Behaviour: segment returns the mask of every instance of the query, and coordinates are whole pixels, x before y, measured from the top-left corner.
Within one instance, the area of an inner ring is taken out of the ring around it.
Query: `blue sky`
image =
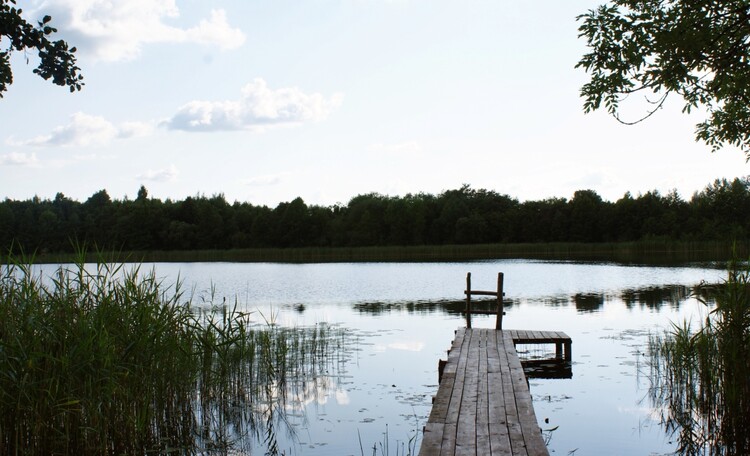
[[[103,188],[114,198],[134,198],[140,184],[161,199],[222,193],[229,199],[273,206],[300,196],[309,204],[345,203],[356,194],[376,192],[393,196],[419,192],[437,193],[466,184],[505,193],[523,200],[571,196],[576,189],[593,189],[608,200],[655,189],[665,193],[675,188],[685,199],[715,179],[750,175],[743,153],[730,147],[713,154],[708,146],[694,141],[694,128],[702,113],[681,114],[681,101],[674,96],[661,112],[637,126],[625,126],[603,113],[583,115],[579,90],[587,74],[573,67],[586,48],[578,37],[575,17],[603,1],[419,0],[43,0],[17,0],[30,19],[50,13],[61,37],[76,47],[86,86],[74,95],[33,75],[35,56],[16,53],[12,59],[15,80],[0,102],[0,198],[53,198],[58,191],[81,201]],[[625,107],[633,120],[647,107],[642,99],[632,99]]]

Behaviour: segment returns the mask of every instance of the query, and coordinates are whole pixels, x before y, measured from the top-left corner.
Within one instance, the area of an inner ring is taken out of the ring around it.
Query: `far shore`
[[[646,240],[633,242],[586,243],[546,243],[410,246],[270,248],[233,249],[227,250],[141,251],[125,251],[88,249],[85,261],[142,262],[268,262],[291,263],[361,262],[442,262],[502,259],[529,259],[571,261],[605,261],[632,264],[672,265],[694,262],[717,262],[722,264],[733,257],[743,260],[748,258],[750,242]],[[37,252],[26,257],[32,263],[67,263],[77,261],[80,256],[74,253],[55,253]]]

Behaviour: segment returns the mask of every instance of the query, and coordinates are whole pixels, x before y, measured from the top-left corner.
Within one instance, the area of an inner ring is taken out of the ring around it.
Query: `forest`
[[[522,202],[510,196],[466,185],[434,195],[424,193],[390,196],[372,193],[355,196],[345,205],[320,206],[307,204],[300,198],[278,204],[275,208],[242,202],[229,203],[222,194],[210,196],[199,195],[179,201],[150,198],[142,185],[135,200],[111,198],[105,189],[98,191],[83,202],[73,200],[58,192],[53,200],[37,198],[21,201],[6,199],[0,203],[0,246],[5,250],[46,253],[66,253],[83,244],[128,251],[257,248],[392,246],[508,243],[585,242],[618,242],[660,239],[693,241],[714,240],[746,240],[750,234],[750,177],[731,180],[718,179],[685,201],[674,191],[664,195],[655,190],[635,196],[627,193],[615,202],[604,201],[594,190],[578,190],[570,199],[558,198]]]

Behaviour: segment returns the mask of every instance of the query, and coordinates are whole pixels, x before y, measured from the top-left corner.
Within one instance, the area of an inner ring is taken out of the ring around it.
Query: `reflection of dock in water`
[[[553,331],[502,330],[502,274],[499,274],[497,292],[472,292],[470,288],[470,274],[467,278],[467,328],[458,329],[447,359],[439,363],[439,386],[428,421],[425,426],[420,456],[445,455],[535,455],[549,455],[534,412],[527,377],[571,378],[572,341],[565,333]],[[498,304],[497,329],[471,329],[471,295],[496,293]],[[542,360],[536,356],[522,362],[515,346],[528,344],[538,345],[555,344],[555,354]]]

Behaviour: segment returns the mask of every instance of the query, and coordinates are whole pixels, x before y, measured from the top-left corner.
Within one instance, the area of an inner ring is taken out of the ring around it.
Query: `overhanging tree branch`
[[[650,117],[663,106],[667,93],[677,93],[686,102],[682,112],[689,113],[692,108],[705,107],[710,117],[696,127],[696,137],[716,150],[724,145],[738,146],[750,157],[750,118],[750,45],[750,0],[618,0],[614,0],[578,17],[580,38],[586,39],[589,52],[583,55],[576,66],[584,69],[592,77],[581,89],[585,113],[599,109],[603,105],[619,122],[630,125],[637,124]],[[658,93],[665,92],[642,117],[632,122],[623,121],[620,116],[620,96],[648,90]]]
[[[40,61],[37,67],[32,71],[47,81],[51,79],[54,84],[68,87],[71,92],[81,89],[84,84],[80,69],[76,64],[75,47],[71,47],[63,40],[50,40],[50,36],[57,33],[57,29],[51,26],[51,17],[47,15],[34,26],[22,17],[22,10],[15,7],[15,0],[0,0],[0,48],[6,47],[0,54],[0,98],[14,80],[10,64],[10,56],[12,52],[17,51],[27,52],[31,50],[36,50]],[[7,39],[7,47],[3,44]]]

